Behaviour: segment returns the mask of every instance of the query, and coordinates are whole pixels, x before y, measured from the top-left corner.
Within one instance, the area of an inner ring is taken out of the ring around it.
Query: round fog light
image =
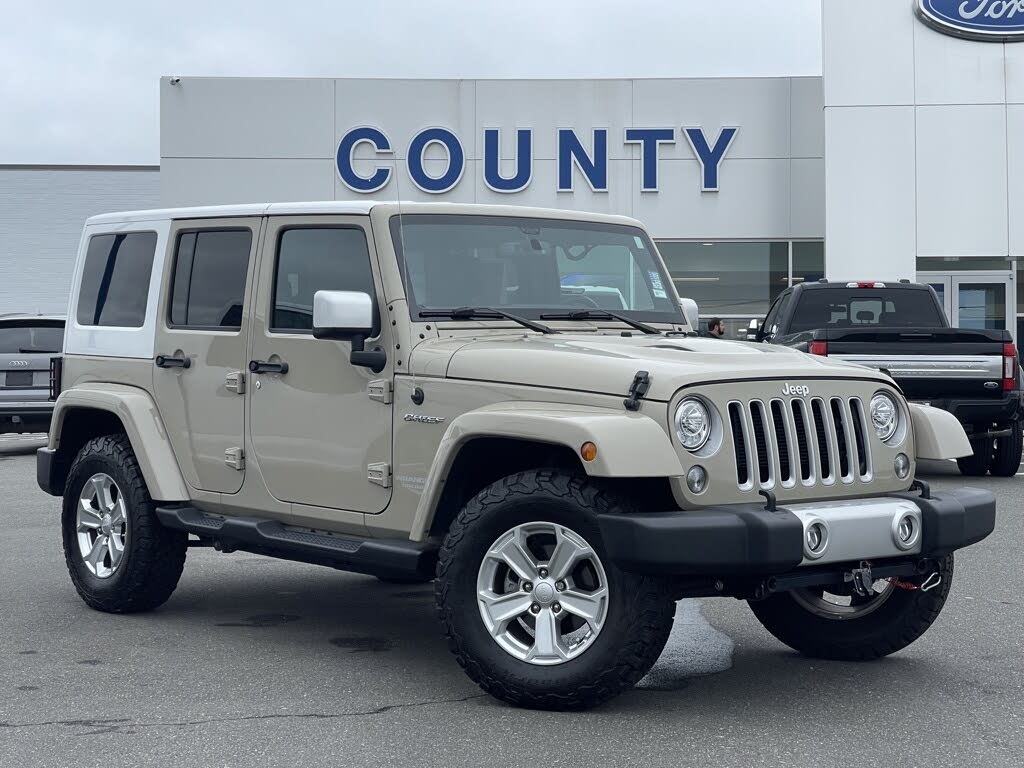
[[[903,480],[907,478],[910,472],[910,461],[908,457],[905,453],[898,453],[894,460],[894,469],[895,473],[899,479]]]
[[[810,559],[817,559],[823,555],[828,542],[828,532],[823,522],[816,521],[809,524],[805,530],[805,555]]]
[[[687,472],[686,479],[686,483],[689,490],[695,494],[700,494],[707,488],[707,472],[701,465],[695,465]]]
[[[913,547],[917,542],[920,535],[920,528],[917,520],[912,514],[903,514],[895,523],[893,527],[893,535],[897,546],[903,550],[907,550]]]

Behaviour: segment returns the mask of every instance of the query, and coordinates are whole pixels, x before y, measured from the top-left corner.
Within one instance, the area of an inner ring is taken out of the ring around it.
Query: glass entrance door
[[[929,285],[935,290],[952,326],[971,329],[1008,330],[1015,335],[1016,329],[1015,303],[1016,298],[1013,288],[1013,275],[1005,272],[974,272],[963,271],[950,274],[918,272],[918,281]]]
[[[1010,329],[1007,319],[1007,302],[1009,290],[1009,279],[987,279],[958,276],[953,279],[953,292],[957,327],[984,330],[995,330]]]

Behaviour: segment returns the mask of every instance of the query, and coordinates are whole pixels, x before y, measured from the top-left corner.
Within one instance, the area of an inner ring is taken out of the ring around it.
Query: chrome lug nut
[[[548,572],[546,568],[543,568],[539,569],[539,575],[541,578],[545,578],[548,576]]]
[[[566,588],[566,583],[563,581],[558,581],[555,586],[557,591],[561,592],[565,590]]]
[[[523,582],[522,587],[523,591],[528,592],[532,591],[532,583],[528,582]]]
[[[539,614],[541,607],[539,604],[535,603],[533,604],[532,604],[530,609],[533,614]]]
[[[553,603],[552,608],[553,612],[557,614],[561,611],[561,607],[559,603],[555,602],[557,603]]]

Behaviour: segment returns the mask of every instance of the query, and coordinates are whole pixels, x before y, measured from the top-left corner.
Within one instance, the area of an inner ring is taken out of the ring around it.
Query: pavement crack
[[[225,723],[287,719],[303,719],[322,720],[376,716],[393,711],[428,706],[460,703],[485,697],[487,693],[478,693],[461,697],[442,699],[437,699],[381,705],[372,709],[333,713],[275,713],[208,718],[192,720],[149,722],[134,722],[127,718],[95,719],[70,719],[17,723],[0,720],[0,729],[17,729],[56,726],[83,728],[89,729],[77,735],[101,735],[110,733],[131,734],[135,728],[182,728]]]

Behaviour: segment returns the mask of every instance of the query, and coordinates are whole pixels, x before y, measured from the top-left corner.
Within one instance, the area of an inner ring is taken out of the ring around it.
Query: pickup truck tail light
[[[828,346],[827,341],[815,340],[809,342],[807,353],[814,355],[827,356],[828,354]]]
[[[1003,370],[1002,387],[1003,391],[1015,391],[1017,387],[1016,385],[1017,363],[1017,351],[1014,343],[1007,343],[1003,345]]]

